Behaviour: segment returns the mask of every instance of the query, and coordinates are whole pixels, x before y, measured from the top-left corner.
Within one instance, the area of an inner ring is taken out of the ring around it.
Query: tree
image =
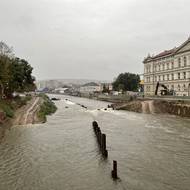
[[[30,65],[26,60],[15,57],[13,53],[11,48],[3,42],[0,42],[0,95],[2,98],[11,97],[13,92],[21,92],[33,90],[35,89],[35,85],[34,83],[35,79],[32,75],[32,71],[33,69]]]
[[[11,65],[11,57],[13,57],[13,53],[12,48],[11,48],[6,44],[4,42],[0,42],[0,95],[4,98],[6,97],[5,92],[8,87],[9,82],[11,77],[10,69]]]
[[[106,86],[104,83],[102,93],[109,93],[109,88],[107,87]]]
[[[113,84],[113,89],[119,91],[137,91],[139,86],[140,80],[140,76],[137,74],[130,73],[126,72],[128,73],[123,73],[119,74],[119,75],[113,83],[112,86]]]
[[[12,77],[11,85],[12,89],[13,89],[19,92],[34,90],[35,88],[35,87],[34,83],[35,79],[32,75],[32,71],[33,69],[27,61],[23,59],[15,58],[13,61],[11,69]]]
[[[5,56],[9,57],[9,58],[14,56],[13,52],[13,48],[8,46],[7,44],[1,41],[0,44],[0,54],[1,56]]]

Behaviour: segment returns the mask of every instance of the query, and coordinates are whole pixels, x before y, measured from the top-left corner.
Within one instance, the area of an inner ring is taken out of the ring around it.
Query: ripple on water
[[[190,166],[189,155],[190,157],[189,140],[188,121],[177,119],[171,116],[170,118],[122,111],[110,110],[96,110],[97,107],[103,108],[107,104],[85,99],[79,99],[72,97],[72,102],[68,107],[71,109],[65,109],[65,105],[69,102],[61,101],[57,101],[58,111],[53,115],[48,118],[48,122],[42,125],[15,127],[7,134],[5,139],[0,146],[0,190],[53,190],[71,190],[75,189],[82,190],[109,190],[126,189],[130,190],[134,189],[149,190],[168,190],[173,189],[186,190],[190,187],[190,182],[187,180],[190,175],[189,166]],[[107,135],[107,147],[109,151],[109,156],[107,161],[102,158],[94,134],[91,123],[94,118],[98,121],[102,129]],[[113,182],[110,177],[113,159],[118,160],[119,177],[121,177],[122,185],[117,182]],[[93,109],[85,111],[78,106],[74,106],[73,102],[79,102]]]

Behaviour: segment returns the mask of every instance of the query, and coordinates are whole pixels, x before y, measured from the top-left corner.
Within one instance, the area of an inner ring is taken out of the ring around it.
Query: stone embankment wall
[[[154,114],[158,113],[160,114],[164,113],[181,116],[184,117],[189,117],[190,119],[190,102],[180,101],[176,101],[156,100],[136,100],[126,103],[122,103],[112,104],[112,107],[117,110],[124,110],[137,112],[142,113]]]
[[[154,107],[156,107],[160,113],[167,113],[180,116],[185,117],[190,117],[190,104],[189,102],[181,101],[156,101],[155,99],[154,103]]]

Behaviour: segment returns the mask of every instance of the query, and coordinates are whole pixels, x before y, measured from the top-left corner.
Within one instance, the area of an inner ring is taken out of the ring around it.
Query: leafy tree
[[[12,93],[16,91],[17,92],[21,92],[33,90],[35,89],[35,85],[34,83],[35,79],[32,75],[32,71],[33,69],[30,65],[26,60],[15,57],[13,53],[12,52],[12,48],[9,48],[4,42],[0,42],[0,96],[4,98],[7,97],[12,97]]]
[[[109,93],[109,88],[107,87],[106,86],[104,83],[102,93]]]
[[[12,49],[13,48],[11,48],[3,42],[0,42],[0,94],[3,98],[7,95],[5,95],[5,91],[8,89],[8,85],[11,77],[10,69],[11,65],[11,57],[13,56]]]
[[[128,73],[123,73],[119,74],[119,75],[113,83],[113,88],[114,90],[123,91],[137,91],[139,86],[140,80],[140,76],[137,74],[130,73],[126,72]]]

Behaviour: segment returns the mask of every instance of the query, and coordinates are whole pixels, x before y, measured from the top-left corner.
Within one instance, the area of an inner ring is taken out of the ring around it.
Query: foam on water
[[[65,103],[69,105],[75,105],[75,103],[69,100],[64,100]]]
[[[158,126],[154,125],[147,124],[143,127],[153,129],[158,129],[163,130],[168,133],[175,133],[175,132],[169,129],[165,126],[166,127],[160,126],[156,125]]]

